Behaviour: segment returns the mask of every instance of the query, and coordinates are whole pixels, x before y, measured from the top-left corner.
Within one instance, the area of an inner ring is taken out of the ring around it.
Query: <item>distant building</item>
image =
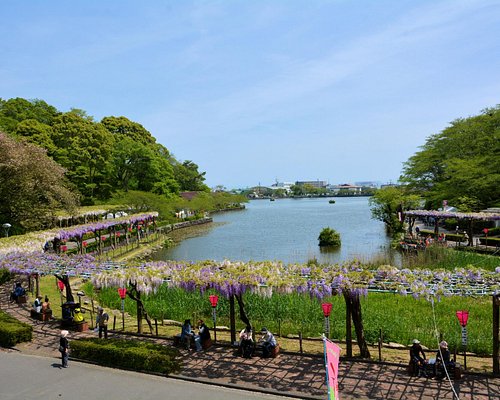
[[[326,188],[327,186],[327,182],[325,181],[315,180],[317,181],[297,181],[296,180],[295,185],[300,186],[309,185],[315,188]]]
[[[338,185],[328,185],[327,189],[331,192],[334,193],[339,193],[341,192],[345,193],[345,192],[354,194],[358,194],[362,192],[363,186],[361,186],[350,184],[340,184]]]
[[[371,188],[377,188],[380,186],[380,182],[370,181],[364,181],[360,182],[355,182],[354,185]]]

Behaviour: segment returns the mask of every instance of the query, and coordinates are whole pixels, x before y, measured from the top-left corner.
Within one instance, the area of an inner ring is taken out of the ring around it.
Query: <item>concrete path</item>
[[[231,348],[220,346],[215,346],[204,352],[194,354],[181,349],[183,369],[175,378],[211,384],[303,399],[327,399],[323,358],[319,357],[282,353],[275,359],[263,359],[259,358],[245,359],[236,356]],[[451,383],[423,378],[408,377],[405,365],[341,360],[339,367],[339,384],[341,399],[420,399],[455,399],[452,386],[460,399],[467,400],[500,399],[500,379],[489,375],[467,374],[460,380]],[[0,288],[0,308],[22,321],[32,324],[34,328],[33,342],[17,345],[14,351],[54,358],[54,363],[58,355],[59,326],[57,322],[35,323],[29,316],[29,305],[22,306],[8,302],[8,294],[5,286]],[[70,332],[70,341],[80,337],[95,336],[93,332],[88,331],[82,333]],[[171,340],[151,337],[147,339],[169,346],[173,344]],[[35,368],[24,373],[26,378],[35,372]],[[86,395],[93,395],[90,387]],[[119,332],[110,334],[119,337]]]

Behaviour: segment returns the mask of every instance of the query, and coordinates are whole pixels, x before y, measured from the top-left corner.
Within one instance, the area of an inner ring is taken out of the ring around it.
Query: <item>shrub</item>
[[[177,349],[143,341],[133,340],[113,339],[103,340],[95,338],[89,339],[76,340],[70,343],[72,357],[95,362],[101,365],[136,370],[136,371],[155,372],[166,374],[170,374],[180,371],[179,353]]]
[[[340,233],[328,227],[327,228],[323,228],[318,238],[319,242],[319,246],[326,246],[337,247],[341,245]]]
[[[4,312],[0,311],[0,346],[5,347],[11,347],[18,343],[23,342],[32,341],[32,332],[33,328],[29,325],[21,322],[15,319],[15,318]]]
[[[12,274],[6,269],[0,269],[0,284],[2,284],[12,279]]]

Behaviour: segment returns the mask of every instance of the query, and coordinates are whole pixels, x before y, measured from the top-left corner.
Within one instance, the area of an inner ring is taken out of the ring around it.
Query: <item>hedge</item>
[[[500,238],[496,238],[488,237],[487,239],[483,237],[484,238],[479,238],[480,244],[484,245],[493,246],[499,247],[500,245]]]
[[[179,351],[176,348],[168,347],[157,344],[144,341],[119,339],[109,339],[105,340],[96,338],[86,339],[75,340],[70,343],[71,352],[71,356],[80,359],[95,362],[101,365],[111,367],[128,369],[147,372],[155,372],[165,374],[175,373],[180,371]]]
[[[0,269],[0,285],[12,279],[12,275],[8,270],[8,269],[3,268],[5,269]]]
[[[23,342],[27,342],[32,340],[32,333],[33,329],[32,326],[21,322],[16,319],[8,314],[0,310],[0,347],[12,347],[18,343]]]

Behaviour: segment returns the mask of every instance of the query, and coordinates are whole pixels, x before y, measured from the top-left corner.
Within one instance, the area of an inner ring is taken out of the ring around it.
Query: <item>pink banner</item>
[[[339,400],[338,389],[338,369],[340,354],[341,350],[339,346],[324,337],[325,362],[326,366],[326,373],[328,392],[328,400]]]

